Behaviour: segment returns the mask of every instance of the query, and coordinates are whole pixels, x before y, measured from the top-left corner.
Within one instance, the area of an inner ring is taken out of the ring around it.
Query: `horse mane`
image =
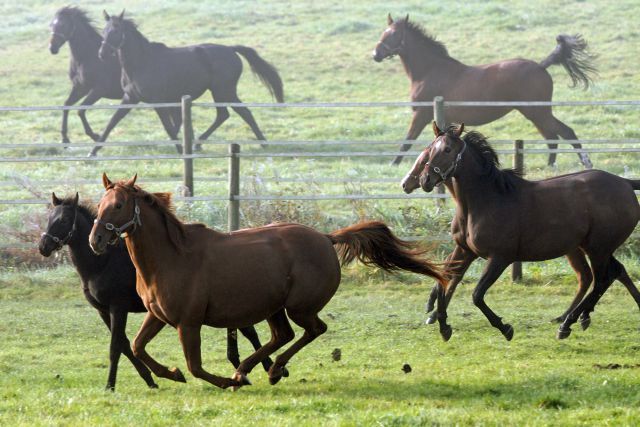
[[[68,17],[73,20],[76,25],[83,25],[93,33],[101,38],[100,34],[93,24],[94,24],[93,20],[88,16],[88,12],[76,6],[66,6],[61,8],[56,12],[56,16],[64,16]]]
[[[133,32],[133,34],[146,44],[158,45],[163,47],[167,47],[164,43],[152,42],[139,30],[138,25],[133,19],[129,18],[123,18],[121,21],[124,26],[126,31]]]
[[[91,204],[80,202],[77,207],[78,212],[87,218],[92,225],[93,221],[97,216],[96,208]],[[70,206],[74,204],[75,196],[66,197],[60,200],[60,204],[66,206]]]
[[[422,25],[408,20],[408,18],[403,18],[396,21],[396,25],[404,25],[405,30],[416,36],[417,40],[429,49],[435,54],[443,57],[450,58],[450,56],[446,47],[442,42],[436,40],[435,36],[430,35]]]
[[[185,225],[181,220],[177,218],[171,198],[171,193],[166,192],[162,193],[150,193],[144,190],[140,187],[136,185],[130,186],[121,181],[109,187],[112,188],[118,185],[124,188],[131,193],[135,193],[133,197],[140,198],[161,214],[165,226],[171,242],[176,249],[180,252],[184,249],[186,236]]]
[[[466,143],[469,150],[471,151],[480,159],[483,170],[482,174],[495,183],[500,192],[507,193],[514,190],[518,182],[522,180],[522,172],[510,168],[500,169],[500,162],[497,153],[490,145],[484,135],[476,131],[468,131],[461,139]],[[451,125],[444,131],[449,138],[455,139],[457,135],[453,132],[458,129],[458,125]]]

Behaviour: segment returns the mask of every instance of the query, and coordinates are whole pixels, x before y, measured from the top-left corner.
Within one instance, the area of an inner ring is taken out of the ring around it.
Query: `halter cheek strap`
[[[67,37],[65,34],[54,31],[51,31],[51,35],[55,37],[57,37],[63,40],[63,42],[71,39],[75,33],[76,27],[75,25],[74,25],[70,34]]]
[[[112,231],[120,238],[127,238],[130,233],[126,231],[131,227],[133,227],[132,234],[136,230],[138,226],[142,226],[140,215],[140,209],[138,205],[137,199],[134,199],[134,214],[132,219],[119,227],[114,226],[112,223],[106,223],[96,218],[94,221],[95,224],[99,224],[103,225],[107,231]]]
[[[406,32],[407,31],[403,32],[402,38],[398,46],[394,48],[391,47],[386,44],[383,40],[379,40],[379,43],[389,51],[389,55],[387,57],[389,58],[400,53],[403,49],[405,44],[405,36]]]
[[[47,237],[54,241],[57,246],[54,250],[58,250],[60,249],[69,242],[73,235],[76,230],[77,208],[77,206],[74,212],[74,218],[71,230],[68,233],[65,237],[61,239],[58,237],[48,233],[44,232],[40,235],[43,237]]]
[[[125,39],[125,34],[123,31],[121,40],[118,46],[117,47],[111,44],[105,39],[103,40],[101,44],[109,47],[115,51],[118,51],[124,45]]]
[[[467,146],[465,141],[463,147],[458,154],[455,159],[451,164],[445,171],[441,171],[440,167],[433,167],[433,171],[440,176],[443,182],[445,181],[454,174],[461,159],[463,154]]]

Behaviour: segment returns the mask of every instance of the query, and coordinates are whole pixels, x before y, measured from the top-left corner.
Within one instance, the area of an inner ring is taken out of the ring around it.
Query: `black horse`
[[[111,332],[110,357],[109,373],[106,388],[111,390],[115,388],[118,361],[122,353],[128,358],[149,387],[157,388],[149,370],[142,362],[133,355],[130,344],[125,332],[128,312],[146,312],[142,301],[136,291],[136,271],[124,244],[119,242],[102,255],[94,255],[88,244],[88,238],[96,216],[92,208],[78,203],[78,196],[60,200],[54,193],[52,197],[53,208],[50,213],[46,232],[42,234],[39,244],[39,250],[42,255],[47,257],[65,245],[69,246],[72,261],[81,277],[84,295],[90,304],[97,309],[101,317]],[[240,364],[236,329],[227,329],[227,356],[236,369]],[[256,349],[262,347],[254,326],[239,329]],[[272,364],[272,360],[268,358],[262,362],[264,368],[268,371]],[[186,381],[181,375],[181,381]]]
[[[52,54],[57,54],[62,45],[68,41],[71,53],[69,76],[72,83],[72,90],[63,105],[68,106],[73,105],[85,96],[85,98],[80,105],[92,105],[101,98],[116,99],[122,98],[123,92],[120,83],[120,65],[116,58],[110,57],[102,61],[98,57],[98,51],[103,39],[93,26],[85,11],[76,7],[63,7],[57,11],[50,25],[51,29],[51,35],[49,49]],[[78,114],[83,124],[85,133],[96,142],[100,136],[93,131],[86,118],[86,110],[79,110]],[[62,142],[69,143],[67,128],[69,110],[64,110],[61,130]]]
[[[239,54],[245,57],[254,72],[267,87],[279,103],[284,101],[282,81],[275,67],[264,60],[251,48],[243,46],[226,46],[214,44],[201,44],[176,48],[171,48],[161,43],[150,42],[138,29],[132,20],[124,18],[124,11],[118,16],[109,16],[105,10],[104,15],[107,22],[103,34],[103,41],[99,51],[99,57],[106,60],[116,53],[121,66],[123,94],[122,104],[134,104],[139,102],[154,103],[171,103],[180,102],[182,96],[189,95],[194,99],[200,97],[208,89],[216,102],[241,102],[237,94],[237,84],[243,68]],[[172,140],[176,140],[182,121],[180,109],[176,108],[157,108],[156,111],[167,133]],[[250,110],[245,107],[232,107],[250,127],[259,141],[265,139]],[[218,107],[215,121],[198,139],[205,140],[230,116],[227,107]],[[104,142],[114,127],[131,109],[121,108],[114,114],[100,138],[99,142]],[[95,146],[90,155],[94,156],[102,146]],[[181,146],[176,144],[177,151],[181,153]]]

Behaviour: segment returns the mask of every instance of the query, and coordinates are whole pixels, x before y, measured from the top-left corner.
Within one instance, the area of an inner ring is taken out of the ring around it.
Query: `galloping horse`
[[[72,83],[72,90],[63,105],[68,106],[73,105],[83,97],[82,106],[92,105],[102,98],[119,99],[124,95],[120,83],[120,65],[116,57],[109,57],[102,61],[98,58],[98,51],[103,39],[93,26],[85,11],[76,7],[63,7],[57,11],[50,25],[51,35],[49,49],[52,54],[56,55],[65,42],[69,43],[71,55],[69,71],[69,77]],[[96,142],[100,136],[93,131],[86,118],[86,110],[79,110],[78,114],[82,122],[86,134]],[[63,143],[69,143],[67,128],[69,110],[63,110],[63,115],[61,131]]]
[[[504,323],[485,303],[484,295],[507,267],[515,261],[542,261],[566,255],[571,263],[583,264],[578,271],[588,268],[585,257],[590,259],[593,276],[595,280],[593,290],[570,311],[558,330],[558,338],[567,338],[571,331],[570,326],[580,318],[584,330],[590,325],[590,315],[600,297],[616,279],[624,284],[640,308],[640,294],[621,263],[612,254],[631,234],[640,218],[640,206],[634,191],[640,189],[640,180],[628,180],[597,169],[554,177],[540,181],[529,181],[522,178],[513,170],[500,170],[497,154],[480,133],[472,131],[462,137],[464,125],[449,127],[444,133],[433,123],[435,139],[418,157],[413,166],[402,182],[403,191],[410,193],[418,187],[429,193],[439,183],[444,183],[450,191],[457,204],[452,233],[456,247],[448,259],[452,279],[445,290],[438,284],[438,316],[446,316],[446,307],[468,267],[478,256],[487,259],[487,264],[473,293],[473,302],[509,341],[513,335],[513,326]],[[440,293],[447,290],[443,308]]]
[[[39,252],[46,257],[68,244],[73,263],[81,279],[85,298],[97,311],[111,333],[109,374],[106,389],[115,390],[118,360],[123,352],[150,388],[157,388],[149,370],[142,362],[133,355],[125,330],[129,312],[146,312],[145,306],[136,291],[136,271],[123,242],[119,242],[100,255],[93,254],[88,244],[89,235],[96,216],[93,207],[78,203],[78,194],[72,198],[60,199],[53,193],[52,198],[52,209],[49,216],[46,232],[42,234],[39,244]],[[227,329],[227,356],[235,368],[240,364],[236,329]],[[254,327],[248,326],[240,330],[257,350],[261,345]],[[262,361],[264,369],[268,371],[273,362],[267,358]]]
[[[269,372],[270,383],[275,384],[281,379],[284,365],[301,349],[327,330],[327,326],[318,316],[319,311],[327,304],[337,290],[341,276],[340,262],[333,246],[337,246],[343,266],[357,258],[366,264],[375,265],[387,271],[401,269],[433,277],[444,285],[446,281],[437,266],[420,257],[423,253],[409,243],[399,239],[381,222],[365,222],[326,234],[298,224],[276,224],[229,233],[219,233],[200,224],[184,224],[172,213],[169,193],[149,193],[135,185],[135,175],[130,181],[114,183],[102,175],[106,192],[99,204],[98,216],[88,240],[95,253],[102,253],[110,242],[123,236],[138,273],[137,289],[149,311],[133,343],[133,351],[156,375],[172,377],[176,374],[154,360],[145,350],[145,346],[166,323],[177,327],[189,369],[193,375],[221,388],[242,386],[250,384],[246,376],[259,361],[276,351],[295,337],[289,319],[304,329],[304,335],[276,358]],[[266,319],[271,329],[271,340],[242,362],[231,379],[214,375],[204,370],[201,363],[200,332],[202,325],[217,327],[243,327]]]
[[[139,102],[156,103],[171,103],[180,102],[182,95],[189,95],[194,99],[200,97],[208,89],[216,102],[241,102],[237,94],[237,84],[243,68],[239,54],[245,57],[254,72],[267,87],[279,103],[284,101],[282,81],[275,67],[264,60],[251,48],[243,46],[226,46],[214,44],[202,44],[177,48],[171,48],[161,43],[150,42],[138,29],[132,20],[124,18],[124,11],[118,16],[109,16],[105,10],[104,15],[107,22],[103,34],[103,41],[98,54],[101,59],[107,59],[110,55],[117,54],[122,72],[122,85],[124,92],[121,104],[134,104]],[[156,111],[167,133],[172,140],[176,140],[182,121],[180,108],[157,108]],[[266,140],[249,109],[245,107],[232,107],[251,128],[258,140]],[[217,115],[215,121],[198,139],[205,140],[230,116],[227,107],[217,107]],[[98,141],[104,142],[112,130],[123,117],[127,115],[130,109],[122,108],[116,111]],[[101,147],[97,145],[89,155],[94,156]],[[176,144],[177,151],[181,153],[181,146]]]
[[[579,36],[558,35],[556,49],[545,59],[539,63],[524,59],[512,59],[482,66],[468,66],[450,56],[445,46],[426,33],[422,27],[406,18],[394,21],[389,14],[387,27],[373,52],[373,59],[378,62],[398,54],[411,82],[411,102],[431,102],[435,96],[442,96],[448,101],[551,101],[553,92],[553,81],[546,68],[559,63],[567,70],[574,86],[581,82],[586,89],[591,83],[591,75],[597,71],[590,63],[592,57],[586,53],[587,43]],[[554,141],[560,137],[569,140],[578,139],[573,130],[554,116],[550,106],[508,107],[453,107],[447,109],[447,122],[463,122],[469,125],[481,125],[497,120],[515,108],[534,124],[545,139]],[[429,107],[414,107],[411,124],[406,136],[406,140],[415,140],[433,117],[433,109]],[[577,153],[585,168],[592,168],[592,163],[586,153]],[[556,153],[549,155],[549,166],[555,163]],[[407,151],[412,144],[403,144],[400,150]],[[399,164],[403,156],[397,156],[392,164]],[[549,148],[556,149],[558,144],[549,144]],[[580,143],[571,143],[576,148],[581,148]]]

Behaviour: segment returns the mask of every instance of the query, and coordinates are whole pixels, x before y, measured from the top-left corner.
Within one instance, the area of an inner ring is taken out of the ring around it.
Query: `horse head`
[[[72,238],[76,228],[77,211],[79,196],[77,192],[71,203],[67,203],[60,199],[52,192],[52,209],[48,218],[48,224],[45,232],[41,236],[38,247],[42,256],[49,257],[53,252],[62,248]]]
[[[402,52],[405,46],[405,23],[409,20],[408,14],[404,20],[394,21],[389,13],[387,19],[388,28],[383,33],[372,53],[373,59],[377,62],[381,62],[383,59],[392,57]]]
[[[99,58],[104,61],[106,59],[107,55],[114,56],[120,48],[124,45],[126,38],[126,23],[124,19],[124,15],[125,11],[123,10],[119,16],[110,16],[105,10],[103,13],[106,23],[103,33],[103,40],[98,53]]]
[[[71,12],[72,8],[61,8],[55,15],[50,24],[51,34],[49,45],[49,49],[52,54],[56,55],[64,44],[66,42],[74,35],[76,29],[76,25],[73,20]]]

